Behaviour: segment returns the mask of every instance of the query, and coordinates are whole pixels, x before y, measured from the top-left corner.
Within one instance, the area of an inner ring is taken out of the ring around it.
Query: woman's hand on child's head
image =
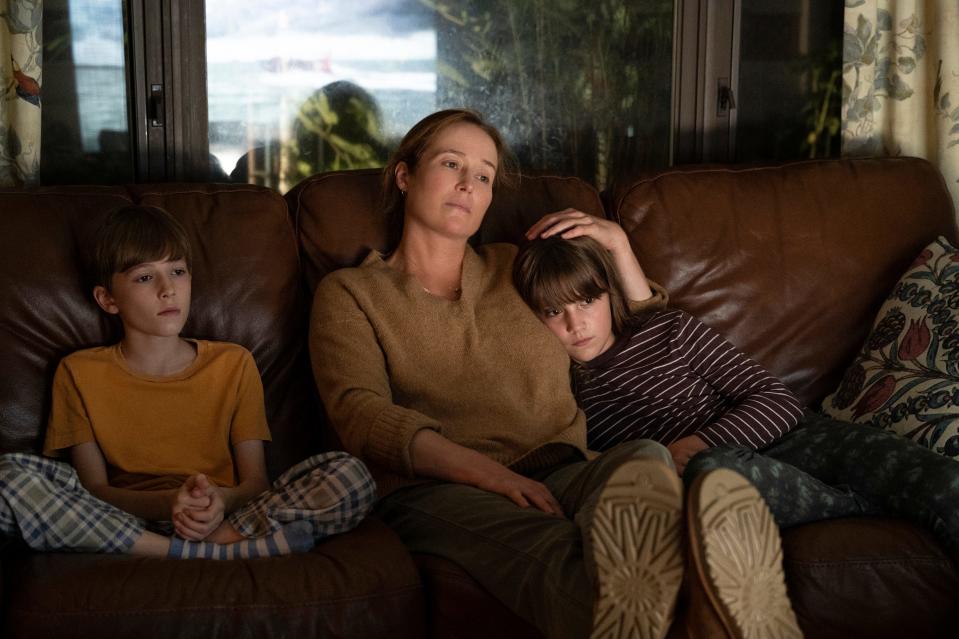
[[[689,461],[699,452],[708,447],[708,444],[697,435],[691,435],[675,441],[667,446],[667,448],[671,454],[678,473],[681,477],[682,476]]]
[[[565,239],[570,239],[582,236],[590,236],[612,253],[629,247],[628,239],[622,228],[615,222],[584,213],[575,209],[565,209],[565,210],[545,215],[530,228],[526,234],[527,239],[531,240],[537,237],[544,238],[558,235]]]
[[[613,260],[622,292],[628,301],[640,301],[649,299],[653,293],[625,232],[616,222],[590,215],[575,209],[567,209],[546,215],[534,224],[526,233],[527,239],[544,238],[555,236],[570,239],[583,236],[592,238],[608,251]]]

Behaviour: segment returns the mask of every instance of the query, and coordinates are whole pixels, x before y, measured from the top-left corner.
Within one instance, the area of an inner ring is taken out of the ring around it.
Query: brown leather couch
[[[376,213],[377,171],[314,175],[285,196],[257,187],[204,184],[89,188],[57,187],[0,193],[0,452],[40,450],[52,375],[58,359],[72,350],[118,339],[117,329],[90,300],[84,255],[92,233],[107,212],[132,201],[162,205],[184,221],[195,245],[193,309],[186,334],[241,343],[253,351],[263,378],[274,443],[268,447],[268,466],[274,474],[310,453],[338,445],[316,401],[304,344],[310,294],[321,276],[333,269],[358,262],[369,248],[382,248],[386,228]],[[669,288],[674,304],[693,312],[785,380],[807,402],[813,405],[834,389],[843,370],[861,344],[883,297],[920,249],[939,233],[957,240],[952,205],[939,173],[919,159],[807,162],[769,167],[693,167],[665,171],[613,186],[604,209],[621,220],[650,276]],[[325,541],[307,555],[233,562],[177,561],[101,555],[36,554],[10,543],[0,558],[4,636],[325,637],[539,637],[537,632],[488,595],[457,565],[433,556],[410,556],[390,529],[371,518],[354,531]],[[812,524],[783,532],[789,591],[807,637],[951,637],[959,573],[929,534],[906,523],[880,519],[852,519]],[[601,216],[604,202],[592,186],[573,178],[525,178],[517,189],[499,191],[476,241],[517,241],[526,227],[545,212],[570,205]]]

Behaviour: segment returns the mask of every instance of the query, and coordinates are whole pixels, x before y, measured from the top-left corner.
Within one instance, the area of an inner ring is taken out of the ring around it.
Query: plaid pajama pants
[[[148,522],[98,499],[83,487],[71,465],[31,454],[11,453],[0,455],[0,535],[20,538],[34,550],[52,550],[86,552],[126,552],[147,528],[168,534],[172,529],[168,522]],[[372,507],[375,497],[375,484],[363,463],[344,452],[331,452],[310,457],[286,471],[265,491],[226,518],[243,536],[256,537],[267,535],[289,522],[304,519],[313,522],[315,539],[351,530],[362,520]]]

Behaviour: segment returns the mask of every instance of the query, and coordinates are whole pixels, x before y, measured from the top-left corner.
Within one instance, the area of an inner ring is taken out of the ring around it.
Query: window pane
[[[392,148],[413,123],[439,108],[465,105],[483,112],[506,136],[524,171],[576,174],[603,187],[617,174],[669,163],[673,0],[571,0],[547,3],[506,0],[450,0],[440,3],[412,0],[353,0],[350,4],[328,0],[289,0],[276,9],[256,0],[206,0],[210,150],[233,180],[255,182],[286,190],[307,175],[325,170],[382,166]]]
[[[133,181],[133,164],[128,123],[127,76],[124,48],[124,0],[45,0],[43,11],[44,48],[41,129],[41,180],[46,183],[116,183]]]
[[[805,0],[742,0],[739,93],[737,100],[736,160],[744,162],[839,156],[839,127],[840,117],[843,16],[843,2],[811,2]]]

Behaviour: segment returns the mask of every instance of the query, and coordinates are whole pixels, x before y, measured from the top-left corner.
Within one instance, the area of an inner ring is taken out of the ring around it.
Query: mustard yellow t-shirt
[[[118,345],[80,350],[61,360],[54,379],[51,409],[43,454],[50,455],[85,442],[96,441],[106,461],[111,486],[145,490],[176,488],[191,474],[204,473],[221,486],[237,485],[231,446],[246,440],[270,440],[261,381],[252,355],[243,347],[230,343],[196,340],[197,357],[187,369],[168,377],[151,377],[134,373],[128,368]]]

